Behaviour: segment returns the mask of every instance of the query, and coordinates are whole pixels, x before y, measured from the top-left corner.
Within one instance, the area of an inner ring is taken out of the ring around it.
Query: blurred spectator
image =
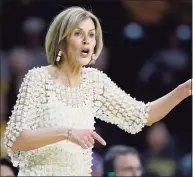
[[[0,176],[11,176],[16,177],[18,173],[18,168],[13,167],[12,163],[11,163],[9,158],[7,157],[5,158],[1,158],[0,163]]]
[[[18,46],[13,47],[10,51],[9,53],[10,71],[10,86],[8,94],[8,102],[9,114],[10,116],[10,112],[13,108],[18,92],[18,90],[20,86],[24,76],[27,72],[28,70],[33,68],[34,67],[39,67],[45,65],[47,65],[44,48],[41,44],[41,38],[43,31],[45,27],[45,23],[41,18],[35,17],[29,17],[24,22],[22,26],[22,29],[24,33],[23,37],[24,41],[24,45]]]
[[[6,95],[7,89],[8,89],[9,81],[9,64],[6,53],[2,50],[0,48],[0,53],[1,57],[0,55],[1,62],[0,69],[1,77],[0,75],[1,83],[1,95]]]
[[[8,91],[8,96],[7,94],[8,100],[8,105],[9,115],[11,114],[11,110],[12,110],[15,103],[20,86],[25,74],[27,73],[29,66],[29,61],[31,60],[31,56],[27,50],[22,47],[16,47],[10,51],[9,55],[9,59],[10,65],[9,64],[10,76],[10,83]]]
[[[116,146],[112,146],[107,152],[104,158],[104,162],[103,165],[104,171],[103,176],[138,176],[138,177],[142,175],[142,165],[140,159],[139,154],[134,148],[122,145],[114,145]]]
[[[5,147],[3,145],[5,144],[3,143],[4,137],[4,133],[6,125],[7,119],[8,110],[7,99],[7,94],[9,86],[10,75],[9,74],[9,64],[7,58],[7,56],[4,51],[0,50],[1,58],[1,66],[0,73],[1,71],[0,82],[1,89],[0,98],[0,130],[1,148],[0,155],[1,159],[3,156],[4,158],[7,153]]]
[[[167,92],[171,90],[177,85],[179,84],[187,78],[183,78],[185,72],[187,72],[187,69],[190,63],[190,60],[188,56],[179,46],[179,39],[174,35],[169,37],[169,44],[168,48],[163,49],[156,53],[155,55],[145,62],[138,76],[140,85],[143,86],[149,90],[147,92],[151,93],[152,97],[151,99],[154,99],[155,97],[159,97]],[[157,91],[157,95],[152,94],[155,90]]]
[[[166,26],[163,22],[164,16],[168,9],[168,3],[164,1],[162,2],[154,1],[156,2],[144,1],[125,1],[120,1],[121,9],[118,9],[119,13],[115,13],[118,19],[116,22],[113,21],[112,28],[113,30],[109,33],[108,46],[110,53],[110,61],[108,73],[113,80],[122,88],[127,92],[138,99],[144,99],[143,95],[137,86],[137,82],[136,78],[140,69],[143,65],[147,58],[151,56],[153,52],[156,52],[162,44],[164,36],[167,37],[167,31],[165,30]],[[126,75],[127,81],[124,80]],[[115,27],[115,22],[117,25]]]
[[[45,24],[44,20],[38,17],[28,17],[24,22],[22,26],[22,29],[24,33],[24,46],[28,51],[31,55],[31,61],[28,61],[29,65],[29,69],[35,66],[35,67],[45,65],[47,64],[45,53],[43,46],[41,43],[42,39],[41,38],[45,28]]]
[[[19,89],[24,76],[27,72],[29,67],[29,63],[31,59],[31,55],[30,54],[27,50],[22,47],[17,47],[13,49],[12,49],[9,54],[10,68],[11,75],[11,79],[14,79],[17,84],[16,87],[17,92],[18,90]]]
[[[147,172],[155,174],[161,176],[171,176],[175,174],[177,169],[178,163],[178,156],[177,149],[178,149],[173,139],[169,133],[164,123],[160,122],[152,126],[149,130],[147,137],[148,148],[146,152],[142,155],[143,162],[145,165],[145,169]]]

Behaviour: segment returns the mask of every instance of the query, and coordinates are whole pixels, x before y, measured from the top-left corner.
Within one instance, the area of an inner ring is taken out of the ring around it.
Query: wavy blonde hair
[[[91,18],[95,25],[96,35],[96,45],[94,50],[96,58],[97,57],[98,57],[103,47],[103,42],[102,31],[100,23],[97,17],[91,12],[84,9],[80,7],[71,7],[66,9],[60,13],[55,17],[48,30],[46,37],[45,44],[46,52],[48,63],[52,65],[56,65],[56,60],[59,50],[63,50],[65,47],[66,43],[66,39],[72,32],[82,21]]]

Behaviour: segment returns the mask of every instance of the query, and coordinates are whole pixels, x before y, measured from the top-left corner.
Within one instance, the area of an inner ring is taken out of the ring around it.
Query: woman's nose
[[[89,44],[89,41],[87,37],[84,37],[83,42],[83,44]]]

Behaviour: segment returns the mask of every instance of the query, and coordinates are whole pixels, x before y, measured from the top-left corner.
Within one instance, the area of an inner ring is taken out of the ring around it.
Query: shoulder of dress
[[[91,82],[92,83],[97,83],[95,84],[100,83],[100,84],[108,81],[111,79],[104,73],[105,72],[99,70],[95,68],[84,68],[84,72],[86,73],[87,77]]]
[[[98,69],[90,67],[83,67],[83,70],[82,68],[83,73],[90,73],[100,71]]]
[[[33,74],[41,74],[46,72],[47,68],[47,66],[42,66],[40,67],[34,67],[28,71],[28,73]]]
[[[96,76],[100,76],[98,77],[103,76],[107,76],[104,72],[99,70],[96,68],[86,67],[88,68],[83,68],[83,73],[90,75]]]
[[[42,66],[40,67],[35,67],[29,70],[28,71],[26,75],[24,76],[31,78],[31,79],[37,81],[35,82],[39,82],[45,80],[46,77],[48,73],[47,72],[47,68],[46,66]]]

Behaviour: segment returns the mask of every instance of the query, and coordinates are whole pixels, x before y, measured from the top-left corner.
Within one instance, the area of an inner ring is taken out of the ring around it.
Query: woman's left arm
[[[184,83],[180,85],[169,93],[162,97],[150,103],[150,109],[149,114],[148,121],[146,125],[151,125],[156,122],[157,122],[167,115],[170,111],[182,101],[186,98],[192,94],[191,88],[192,90],[191,82],[192,84],[192,79],[190,79]]]
[[[111,123],[116,125],[123,130],[129,133],[133,134],[137,133],[142,130],[145,125],[151,125],[158,121],[169,113],[174,107],[191,94],[191,79],[180,85],[174,90],[163,97],[152,102],[146,103],[137,100],[126,93],[121,89],[105,74],[97,70],[93,70],[90,78],[92,78],[94,86],[94,107],[96,110],[96,117],[108,123]]]

